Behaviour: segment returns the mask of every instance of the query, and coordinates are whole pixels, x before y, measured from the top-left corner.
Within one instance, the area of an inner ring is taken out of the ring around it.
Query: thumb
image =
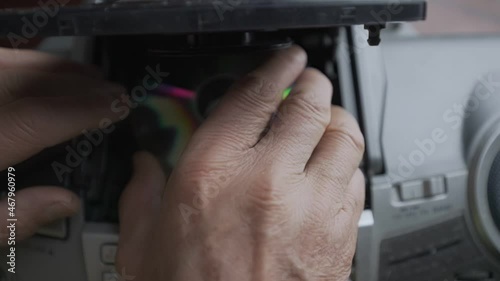
[[[10,201],[3,199],[0,203],[0,247],[7,246],[10,232],[7,226],[11,223],[7,220],[14,218],[18,220],[15,223],[16,240],[18,241],[26,239],[34,235],[39,228],[54,221],[72,216],[76,214],[80,207],[80,202],[78,197],[70,191],[59,187],[47,187],[34,187],[17,191]],[[11,217],[12,204],[15,204],[15,217]]]
[[[120,200],[120,232],[119,249],[117,255],[116,265],[118,273],[124,270],[132,275],[136,274],[140,265],[143,250],[145,245],[150,239],[155,218],[159,211],[162,202],[161,198],[166,182],[166,178],[160,164],[153,155],[146,152],[139,152],[134,155],[134,174]]]

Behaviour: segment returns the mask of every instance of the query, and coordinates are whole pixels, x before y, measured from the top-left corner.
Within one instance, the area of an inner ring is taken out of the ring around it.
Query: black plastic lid
[[[191,0],[157,1],[110,1],[99,4],[88,3],[77,6],[66,6],[59,4],[68,0],[43,0],[39,3],[51,3],[35,9],[23,10],[0,10],[0,37],[18,36],[29,39],[34,36],[99,35],[138,34],[170,34],[241,31],[267,31],[287,29],[327,27],[363,24],[374,25],[382,25],[388,22],[415,21],[426,19],[426,0],[268,0]]]

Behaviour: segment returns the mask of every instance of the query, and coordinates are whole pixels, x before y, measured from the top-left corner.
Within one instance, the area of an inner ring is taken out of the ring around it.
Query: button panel
[[[421,199],[428,198],[444,194],[446,194],[446,184],[444,176],[438,176],[424,180],[419,180],[411,181],[400,183],[397,187],[400,197],[401,201],[409,201]]]
[[[424,198],[424,183],[421,181],[412,181],[410,182],[405,182],[400,184],[399,186],[399,190],[400,196],[402,201],[409,201]]]
[[[83,249],[88,280],[105,281],[120,281],[120,276],[116,271],[114,264],[116,260],[117,247],[119,238],[118,233],[118,225],[87,223],[82,233]]]
[[[425,181],[425,191],[426,197],[430,197],[439,195],[447,193],[446,192],[445,180],[444,177],[435,177]]]

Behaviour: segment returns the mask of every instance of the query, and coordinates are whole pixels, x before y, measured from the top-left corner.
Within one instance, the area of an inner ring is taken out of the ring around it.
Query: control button
[[[67,233],[68,229],[66,220],[61,220],[45,226],[41,228],[37,231],[37,234],[53,238],[61,239],[65,239],[67,237]]]
[[[114,264],[115,262],[116,255],[117,251],[117,246],[115,245],[103,245],[101,248],[101,261],[106,264]]]
[[[446,192],[445,181],[444,177],[435,177],[429,179],[425,181],[424,186],[425,184],[425,193],[426,197],[431,197],[443,194],[447,193]]]
[[[119,281],[119,279],[116,273],[112,272],[107,272],[103,274],[102,281]]]
[[[420,199],[425,197],[424,188],[424,183],[421,181],[412,181],[410,182],[405,182],[400,184],[399,187],[400,196],[402,201],[408,201],[413,200]]]

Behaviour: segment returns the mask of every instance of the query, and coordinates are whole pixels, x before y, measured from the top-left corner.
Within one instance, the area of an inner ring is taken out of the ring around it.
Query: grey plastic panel
[[[461,217],[429,227],[407,234],[383,240],[381,244],[379,275],[379,280],[390,281],[398,281],[402,280],[411,281],[454,280],[455,273],[482,259],[482,255],[475,246],[468,232],[464,219]]]
[[[473,221],[478,218],[471,215],[470,202],[471,187],[469,182],[470,154],[476,151],[482,151],[487,148],[479,145],[478,140],[484,139],[485,133],[497,119],[499,112],[496,99],[482,101],[486,106],[479,109],[469,104],[475,93],[494,92],[500,85],[499,80],[489,74],[500,68],[500,37],[490,36],[466,36],[455,38],[396,38],[386,39],[380,48],[384,71],[387,76],[386,101],[384,106],[372,112],[384,111],[380,143],[386,173],[372,178],[372,203],[374,222],[370,247],[358,247],[357,255],[370,264],[356,267],[356,276],[362,281],[386,280],[384,261],[379,258],[390,258],[380,252],[381,241],[391,241],[395,237],[410,241],[419,240],[412,235],[420,231],[457,218],[465,218],[465,223],[461,227],[471,234],[465,243],[474,243],[482,258],[474,261],[460,272],[450,267],[446,273],[433,270],[426,261],[423,266],[415,265],[410,268],[429,271],[427,277],[436,274],[443,276],[492,276],[498,274],[500,262],[489,254],[489,250],[478,234]],[[426,180],[429,185],[444,176],[446,188],[439,187],[432,197],[416,198],[404,201],[398,193],[398,185],[415,181],[426,196]],[[425,155],[422,163],[404,164],[421,154]],[[375,87],[361,93],[376,96],[380,91]],[[373,121],[377,115],[368,115],[363,118]],[[411,277],[403,277],[397,280],[411,280]],[[401,172],[401,164],[409,170]],[[432,146],[427,139],[431,139],[435,142]],[[368,65],[365,60],[358,65]],[[360,246],[367,241],[357,241]],[[487,199],[482,203],[487,206]],[[367,141],[374,141],[373,137]]]
[[[372,179],[373,185],[372,192],[373,218],[374,222],[372,227],[368,228],[360,228],[360,233],[356,257],[356,263],[363,263],[363,266],[356,266],[356,273],[357,281],[386,281],[383,279],[379,279],[380,251],[380,246],[383,240],[403,235],[409,234],[416,231],[463,216],[466,211],[466,201],[468,177],[468,173],[464,171],[459,171],[444,175],[447,187],[447,193],[439,196],[406,202],[401,200],[397,193],[397,186],[389,184],[384,176],[377,176]],[[370,233],[370,238],[366,238],[368,230]]]
[[[410,38],[384,42],[382,48],[388,80],[387,95],[382,141],[385,162],[388,174],[388,180],[395,182],[420,178],[435,174],[457,170],[466,169],[467,163],[465,152],[465,143],[463,128],[463,111],[476,88],[488,73],[500,68],[500,57],[497,52],[500,48],[500,37],[466,37],[456,38]],[[479,91],[489,90],[485,88]]]
[[[102,281],[105,275],[112,276],[116,275],[115,265],[108,262],[111,258],[106,258],[105,246],[114,246],[118,244],[118,227],[114,225],[104,224],[87,224],[82,232],[81,236],[84,252],[85,266],[88,276],[88,281]]]

